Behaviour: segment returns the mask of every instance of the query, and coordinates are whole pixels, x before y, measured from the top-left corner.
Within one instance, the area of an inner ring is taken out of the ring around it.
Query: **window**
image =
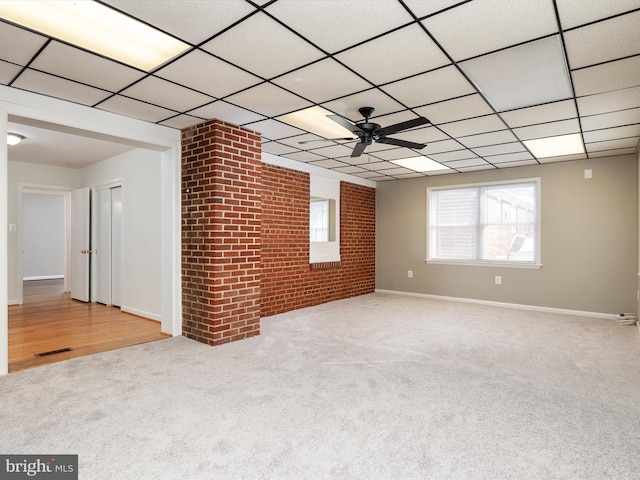
[[[335,241],[335,200],[323,198],[312,198],[310,202],[310,242],[326,242]]]
[[[317,175],[310,175],[309,224],[310,229],[309,258],[311,264],[315,264],[340,261],[340,243],[339,220],[340,184],[338,180]]]
[[[505,182],[443,187],[431,187],[427,189],[428,235],[428,248],[427,261],[478,264],[510,264],[522,266],[539,266],[539,191],[540,179],[528,179]]]

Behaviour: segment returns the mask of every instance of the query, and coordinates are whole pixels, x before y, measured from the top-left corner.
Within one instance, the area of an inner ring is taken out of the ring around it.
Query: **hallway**
[[[118,308],[95,303],[85,303],[72,300],[67,293],[62,293],[61,282],[51,281],[25,282],[24,297],[24,305],[9,305],[9,372],[15,372],[68,359],[153,341],[170,337],[160,332],[160,323],[123,312]]]

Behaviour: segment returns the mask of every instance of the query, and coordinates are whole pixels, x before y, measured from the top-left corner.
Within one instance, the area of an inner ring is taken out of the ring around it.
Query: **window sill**
[[[314,271],[319,270],[337,270],[341,268],[341,262],[339,261],[334,261],[330,262],[326,262],[310,263],[310,270]]]
[[[441,260],[425,259],[425,263],[430,264],[440,265],[484,267],[512,268],[523,269],[540,269],[543,265],[540,263],[526,263],[504,262],[497,261],[493,262],[485,261],[474,261],[476,262],[467,261]]]

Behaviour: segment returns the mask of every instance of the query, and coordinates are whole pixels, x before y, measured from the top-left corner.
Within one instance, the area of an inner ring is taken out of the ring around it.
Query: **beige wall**
[[[638,241],[637,160],[634,155],[623,156],[458,174],[443,175],[417,179],[379,182],[377,187],[376,264],[376,288],[380,289],[601,313],[636,312],[636,298],[638,263]],[[529,269],[477,266],[428,265],[424,260],[426,256],[426,187],[533,177],[541,177],[541,269]],[[588,168],[593,170],[593,179],[585,179],[583,171]],[[495,275],[502,275],[503,285],[495,285]],[[407,270],[413,270],[413,278],[407,278]]]

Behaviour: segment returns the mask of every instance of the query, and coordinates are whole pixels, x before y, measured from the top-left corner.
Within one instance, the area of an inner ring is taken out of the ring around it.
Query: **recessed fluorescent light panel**
[[[392,159],[391,163],[419,172],[426,172],[435,171],[448,170],[449,168],[427,157],[419,156],[415,157],[393,160]]]
[[[189,45],[113,9],[91,0],[65,1],[46,0],[42,1],[31,0],[27,1],[0,1],[0,17],[23,26],[104,56],[146,71],[150,71],[188,49]]]
[[[493,53],[460,63],[461,68],[482,92],[497,111],[503,111],[531,106],[572,97],[572,91],[566,62],[559,35],[547,38]]]
[[[580,134],[572,134],[567,135],[522,141],[525,145],[534,156],[539,159],[544,158],[554,157],[567,155],[580,154],[585,152],[583,142]]]
[[[279,117],[277,119],[284,122],[320,136],[324,138],[352,138],[357,139],[353,133],[327,117],[327,115],[333,115],[333,113],[318,106],[308,108]]]

